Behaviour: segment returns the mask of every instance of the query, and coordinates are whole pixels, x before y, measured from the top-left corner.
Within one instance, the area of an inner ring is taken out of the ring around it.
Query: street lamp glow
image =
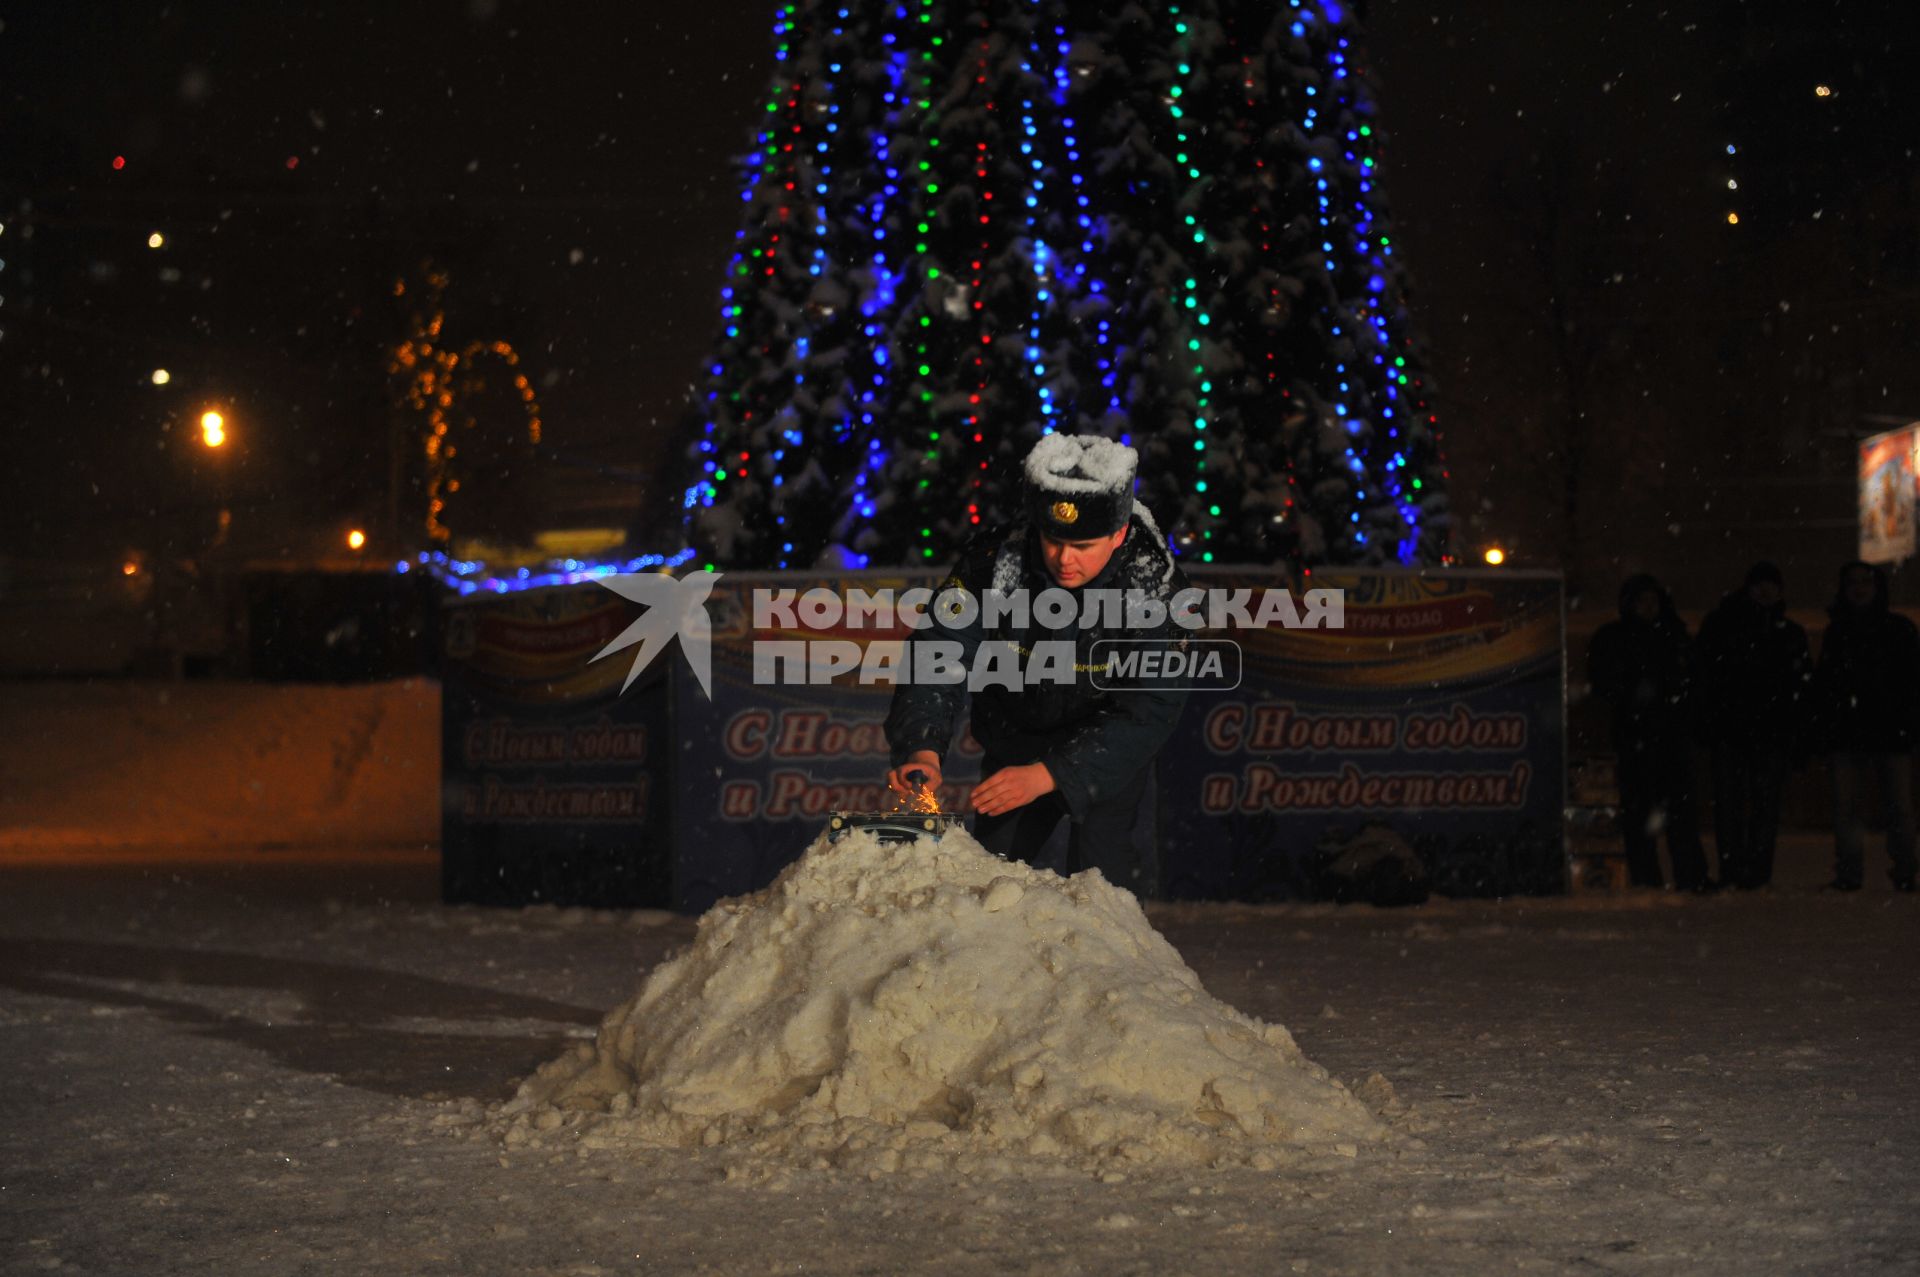
[[[1497,546],[1486,549],[1484,556],[1485,562],[1490,566],[1498,566],[1504,563],[1506,558],[1504,550]]]
[[[348,532],[346,540],[349,548],[357,551],[363,548],[366,542],[366,537],[363,531],[357,528]]]
[[[155,368],[151,374],[152,385],[160,386],[168,384],[171,379],[170,372],[164,368]]]
[[[224,417],[217,411],[210,410],[202,414],[200,421],[203,443],[210,448],[220,448],[226,441],[224,426]]]
[[[158,231],[154,231],[149,236],[147,240],[147,244],[150,249],[158,249],[164,246],[166,241],[164,235]]]

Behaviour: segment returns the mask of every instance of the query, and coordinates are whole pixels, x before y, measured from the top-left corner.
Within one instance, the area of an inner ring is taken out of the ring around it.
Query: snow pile
[[[1069,436],[1055,433],[1043,436],[1029,453],[1025,465],[1027,479],[1035,487],[1050,493],[1122,493],[1131,490],[1137,466],[1137,454],[1133,448],[1103,437],[1082,435]]]
[[[1303,1152],[1352,1152],[1382,1128],[1339,1083],[1302,1055],[1285,1029],[1245,1017],[1207,994],[1173,948],[1150,925],[1133,896],[1091,872],[1066,879],[992,856],[962,830],[889,846],[864,833],[817,843],[765,891],[719,904],[702,919],[692,947],[654,971],[639,995],[607,1016],[595,1041],[544,1067],[497,1116],[510,1146],[572,1137],[588,1148],[724,1145],[759,1163],[834,1166],[873,1173],[946,1167],[987,1174],[1050,1159],[1113,1175],[1135,1166],[1273,1165]]]
[[[440,692],[437,684],[422,678],[342,686],[266,685],[232,682],[145,683],[124,681],[19,684],[0,697],[0,852],[103,846],[310,845],[422,845],[438,841],[440,807]]]

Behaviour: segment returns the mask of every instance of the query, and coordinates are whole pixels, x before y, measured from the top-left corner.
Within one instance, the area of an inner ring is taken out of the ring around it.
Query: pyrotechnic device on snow
[[[835,841],[856,829],[873,833],[883,843],[907,842],[922,837],[939,837],[948,830],[961,826],[962,814],[940,812],[937,794],[928,786],[926,773],[916,768],[903,773],[912,787],[912,792],[897,799],[895,810],[887,812],[856,812],[840,811],[830,814],[829,839]]]

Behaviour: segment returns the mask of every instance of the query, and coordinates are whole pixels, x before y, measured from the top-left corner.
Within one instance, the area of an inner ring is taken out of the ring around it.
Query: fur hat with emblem
[[[1026,501],[1031,522],[1045,535],[1060,541],[1087,541],[1110,535],[1126,527],[1134,507],[1133,489],[1137,463],[1136,450],[1101,436],[1048,434],[1040,439],[1025,461]]]

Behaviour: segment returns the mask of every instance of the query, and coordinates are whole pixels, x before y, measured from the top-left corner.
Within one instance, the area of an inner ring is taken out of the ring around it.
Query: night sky
[[[156,535],[193,537],[220,504],[235,510],[233,543],[252,554],[313,553],[385,506],[389,425],[386,350],[405,333],[392,283],[430,257],[450,271],[449,331],[514,343],[540,393],[552,455],[554,524],[621,524],[661,498],[682,396],[714,326],[714,297],[738,205],[735,169],[767,68],[771,6],[734,0],[687,6],[470,0],[273,6],[197,0],[162,6],[1,6],[0,396],[7,434],[6,548],[19,559],[109,561]],[[1387,146],[1384,176],[1438,378],[1466,555],[1494,539],[1597,590],[1643,563],[1717,594],[1760,552],[1782,558],[1804,603],[1852,543],[1851,439],[1920,413],[1913,100],[1892,4],[1523,5],[1389,0],[1366,10]],[[229,413],[235,446],[210,466],[191,424],[211,404]]]

